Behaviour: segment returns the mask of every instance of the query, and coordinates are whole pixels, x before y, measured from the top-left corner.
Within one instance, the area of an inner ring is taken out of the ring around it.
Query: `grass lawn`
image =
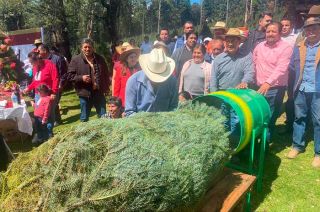
[[[253,207],[254,211],[309,211],[307,212],[316,211],[320,211],[320,169],[316,169],[311,166],[311,163],[313,159],[314,147],[313,139],[311,130],[308,130],[307,137],[308,144],[305,153],[299,155],[296,159],[292,160],[286,158],[286,154],[290,151],[291,141],[291,135],[281,135],[276,134],[273,143],[274,143],[266,157],[265,164],[265,171],[263,189],[261,193],[255,193],[253,199]],[[284,113],[278,120],[277,125],[278,129],[284,128]]]
[[[286,155],[290,149],[291,141],[291,135],[283,135],[281,136],[276,133],[273,144],[270,149],[265,161],[265,172],[263,184],[263,189],[261,193],[254,192],[252,199],[252,207],[253,211],[309,211],[320,212],[320,169],[316,170],[311,165],[313,157],[313,140],[311,136],[306,139],[311,142],[309,142],[305,153],[299,155],[297,159],[293,160],[286,159]],[[71,91],[65,93],[61,99],[62,117],[64,124],[56,127],[54,130],[56,134],[62,131],[68,130],[70,127],[75,126],[79,123],[79,100],[75,93]],[[277,123],[277,129],[284,128],[284,113],[279,119]],[[30,144],[29,142],[28,147],[24,148],[25,152],[30,149]],[[91,119],[95,119],[96,117],[95,113],[92,113]],[[308,135],[312,135],[312,132],[308,132]],[[13,151],[16,151],[13,146]]]

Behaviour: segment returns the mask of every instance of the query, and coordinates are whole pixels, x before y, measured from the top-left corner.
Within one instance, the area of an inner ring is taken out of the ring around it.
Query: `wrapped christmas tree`
[[[146,211],[176,211],[188,208],[192,210],[207,191],[212,181],[220,172],[231,153],[228,140],[223,125],[223,119],[219,111],[204,105],[188,105],[174,112],[154,113],[141,113],[129,118],[113,120],[101,119],[80,124],[67,132],[57,135],[53,139],[30,152],[19,156],[10,166],[7,172],[0,175],[0,211]]]

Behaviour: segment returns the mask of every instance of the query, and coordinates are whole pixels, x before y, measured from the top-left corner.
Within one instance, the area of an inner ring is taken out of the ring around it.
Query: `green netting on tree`
[[[231,152],[228,139],[223,126],[223,119],[219,111],[204,105],[188,105],[174,112],[158,113],[142,113],[130,118],[114,120],[100,119],[81,124],[67,132],[56,136],[47,143],[32,151],[18,157],[10,166],[7,172],[1,174],[0,183],[0,210],[5,211],[133,211],[170,211],[188,207],[194,207],[207,190],[210,183],[221,170]]]

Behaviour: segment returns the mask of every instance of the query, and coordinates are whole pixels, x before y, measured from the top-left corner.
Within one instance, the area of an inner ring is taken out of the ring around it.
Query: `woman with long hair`
[[[140,67],[138,63],[138,59],[140,54],[140,49],[124,43],[125,49],[121,52],[120,56],[119,61],[114,64],[113,73],[113,84],[112,89],[113,87],[112,95],[118,97],[122,100],[122,105],[125,106],[125,93],[126,85],[127,81],[131,75],[140,70]]]

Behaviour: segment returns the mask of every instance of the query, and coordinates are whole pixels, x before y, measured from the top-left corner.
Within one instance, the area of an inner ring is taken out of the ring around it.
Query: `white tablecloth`
[[[0,111],[0,121],[3,120],[12,119],[17,121],[17,123],[19,131],[27,134],[32,135],[33,128],[32,126],[32,122],[28,112],[27,113],[25,102],[24,104],[23,100],[21,105],[18,105],[12,108],[1,108]]]

